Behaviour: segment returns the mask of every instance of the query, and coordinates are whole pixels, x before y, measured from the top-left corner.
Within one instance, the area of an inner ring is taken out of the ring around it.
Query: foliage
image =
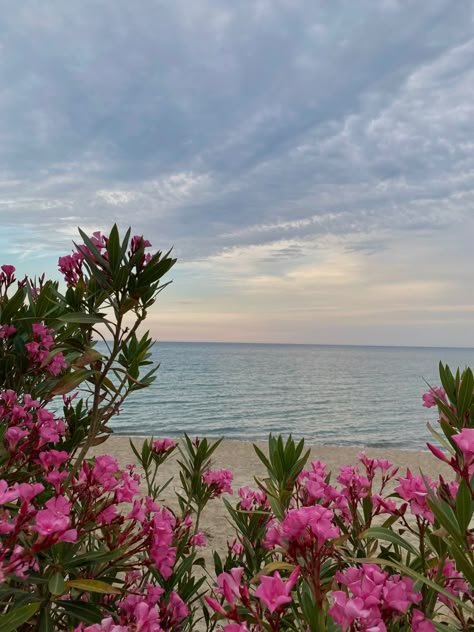
[[[150,439],[132,446],[138,465],[122,469],[111,455],[91,457],[90,449],[107,439],[111,431],[109,422],[133,392],[151,385],[157,370],[150,364],[151,338],[137,332],[163,285],[162,279],[176,261],[167,253],[149,254],[150,243],[141,236],[121,238],[115,225],[108,236],[80,234],[84,242],[58,261],[68,288],[43,278],[16,280],[13,266],[3,265],[0,281],[0,632],[15,630],[156,631],[218,629],[226,632],[301,631],[318,632],[472,630],[474,626],[474,564],[472,519],[474,508],[474,379],[470,369],[452,374],[447,366],[440,365],[441,385],[423,395],[424,405],[439,411],[438,429],[430,428],[441,447],[427,444],[453,475],[433,481],[419,472],[399,473],[390,461],[359,454],[359,465],[342,467],[334,480],[321,461],[310,462],[303,442],[269,436],[267,453],[254,446],[267,474],[253,488],[241,487],[233,505],[222,495],[232,492],[232,472],[213,469],[212,460],[219,443],[186,436],[178,445],[170,439]],[[213,552],[215,581],[200,552],[207,539],[200,529],[200,517],[208,504],[222,498],[236,537],[228,543],[227,552]],[[174,509],[163,506],[160,499],[170,480],[161,480],[160,467],[176,456],[179,468]],[[105,351],[95,343],[102,338]]]

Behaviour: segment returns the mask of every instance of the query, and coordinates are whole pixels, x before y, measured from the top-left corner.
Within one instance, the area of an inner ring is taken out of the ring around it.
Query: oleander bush
[[[311,463],[303,442],[269,436],[267,453],[254,446],[267,474],[253,488],[241,487],[231,505],[232,472],[212,468],[212,456],[220,443],[185,436],[179,444],[167,438],[145,440],[140,448],[132,443],[137,465],[121,468],[112,455],[91,456],[91,448],[108,440],[111,420],[129,396],[154,382],[156,369],[150,362],[151,337],[140,328],[159,292],[168,284],[161,281],[176,261],[168,253],[151,253],[149,241],[128,231],[122,240],[115,225],[108,236],[80,234],[83,242],[58,262],[66,287],[45,278],[16,280],[13,266],[1,266],[0,285],[0,632],[70,630],[90,632],[212,630],[230,632],[297,631],[308,632],[474,630],[474,534],[472,520],[474,505],[474,378],[470,369],[453,374],[447,366],[440,365],[441,386],[431,388],[423,397],[423,405],[437,410],[438,423],[430,429],[438,445],[427,444],[434,456],[448,466],[452,476],[434,481],[417,471],[400,472],[390,461],[359,455],[359,466],[343,466],[334,478],[319,460]],[[234,533],[225,552],[213,552],[213,568],[207,568],[202,552],[207,537],[199,529],[201,514],[209,502],[224,502]],[[173,511],[160,501],[166,482],[159,469],[169,457],[179,459],[180,479],[172,482],[177,496]]]

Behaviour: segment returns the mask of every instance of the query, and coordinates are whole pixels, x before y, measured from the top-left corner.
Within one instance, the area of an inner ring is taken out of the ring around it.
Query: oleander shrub
[[[151,244],[141,236],[120,235],[115,225],[108,236],[81,234],[82,242],[58,262],[66,287],[43,277],[16,279],[13,266],[2,265],[0,277],[0,632],[37,630],[134,631],[222,630],[226,632],[301,631],[306,632],[463,631],[474,630],[474,536],[472,520],[474,505],[474,378],[470,369],[453,374],[447,366],[440,365],[441,386],[431,388],[423,397],[423,404],[437,411],[437,424],[429,426],[437,444],[427,444],[434,457],[444,462],[452,475],[431,480],[420,471],[400,472],[392,462],[360,454],[358,466],[344,465],[334,477],[320,461],[310,462],[303,442],[269,436],[267,453],[254,446],[267,474],[252,487],[238,489],[231,504],[232,472],[213,468],[212,458],[220,443],[186,436],[178,443],[166,438],[145,440],[140,447],[131,443],[137,465],[121,468],[112,455],[92,456],[90,449],[108,439],[111,420],[129,396],[154,382],[156,369],[150,362],[151,337],[140,328],[159,292],[168,284],[162,280],[175,262],[170,253],[150,252]],[[207,568],[202,552],[207,540],[200,527],[202,513],[210,501],[224,503],[233,530],[225,551],[213,551],[213,568]],[[169,457],[178,459],[180,471],[177,481],[164,481],[160,468]],[[172,483],[177,497],[172,509],[161,502],[163,489]]]

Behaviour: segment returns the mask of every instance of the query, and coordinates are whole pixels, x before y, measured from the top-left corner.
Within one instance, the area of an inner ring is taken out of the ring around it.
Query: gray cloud
[[[472,213],[474,194],[474,134],[472,2],[465,0],[402,1],[342,0],[332,2],[176,0],[172,2],[125,1],[66,3],[57,1],[39,3],[27,1],[6,7],[0,27],[0,217],[4,226],[16,227],[20,222],[40,236],[46,246],[66,244],[78,223],[88,228],[130,223],[160,244],[174,243],[181,258],[199,259],[235,246],[271,243],[280,239],[307,240],[319,235],[378,235],[390,230],[443,231]],[[283,248],[275,257],[298,256],[298,245]],[[369,253],[380,246],[354,246]]]

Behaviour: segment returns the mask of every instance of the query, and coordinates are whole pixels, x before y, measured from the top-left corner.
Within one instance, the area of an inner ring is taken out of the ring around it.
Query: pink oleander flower
[[[64,279],[69,287],[75,287],[82,275],[82,266],[84,258],[82,253],[76,252],[75,253],[58,258],[58,267],[60,271],[64,276]]]
[[[437,405],[436,401],[437,399],[447,403],[446,394],[443,388],[439,387],[432,387],[429,391],[422,395],[423,406],[427,408],[431,408]]]
[[[411,631],[414,632],[435,632],[435,627],[433,623],[425,618],[424,614],[420,611],[416,609],[413,610],[412,618]]]
[[[172,591],[170,595],[169,603],[167,608],[166,617],[169,623],[169,626],[173,629],[178,629],[179,624],[189,615],[189,610],[186,604],[176,592]]]
[[[11,325],[2,325],[4,326],[0,326],[0,339],[4,339],[8,338],[12,336],[16,333],[16,329],[15,326]]]
[[[202,547],[206,546],[207,540],[206,535],[202,532],[197,532],[196,534],[191,536],[190,540],[190,544],[196,546]]]
[[[231,485],[233,480],[233,475],[231,471],[227,469],[215,470],[208,469],[202,476],[203,482],[211,488],[212,492],[212,498],[219,498],[224,493],[232,494],[233,493]]]
[[[62,352],[58,352],[52,359],[50,363],[46,367],[49,373],[50,373],[54,376],[58,376],[62,370],[67,368],[68,365]]]
[[[403,499],[408,501],[410,505],[410,509],[413,515],[422,517],[431,523],[434,523],[434,515],[427,503],[427,499],[429,495],[424,481],[421,476],[412,476],[410,469],[407,469],[407,477],[398,477],[399,485],[394,489]],[[436,482],[432,481],[426,475],[425,480],[433,490],[436,486]]]
[[[35,518],[36,525],[35,528],[39,535],[44,537],[53,536],[58,536],[58,541],[65,541],[74,542],[77,538],[77,533],[75,529],[69,529],[70,525],[70,517],[71,503],[62,496],[50,498],[45,505],[46,509],[38,511]]]
[[[11,265],[5,264],[1,266],[1,270],[3,271],[9,283],[13,276],[16,269],[13,265]]]
[[[461,432],[453,436],[452,439],[457,445],[461,451],[464,459],[465,465],[469,465],[473,462],[474,458],[474,428],[464,428]]]
[[[249,632],[246,622],[242,622],[244,623],[231,623],[224,626],[223,631],[224,632]]]
[[[313,539],[317,540],[319,549],[326,541],[336,538],[340,535],[339,529],[334,525],[332,521],[334,517],[332,511],[319,505],[290,510],[280,525],[283,538],[290,542],[297,542],[300,544],[309,544]]]
[[[336,623],[340,625],[343,630],[348,630],[356,620],[366,620],[370,615],[370,608],[366,607],[363,599],[359,597],[349,598],[344,591],[335,591],[330,594],[333,602],[332,606],[328,611]]]
[[[272,614],[277,609],[292,601],[291,595],[291,591],[295,585],[301,569],[297,566],[285,584],[276,570],[272,577],[262,576],[260,580],[260,584],[255,592],[255,596],[259,598],[269,610]]]
[[[240,556],[244,552],[244,548],[243,546],[238,540],[234,539],[232,543],[228,541],[227,540],[227,545],[228,553],[231,555]]]
[[[169,452],[176,447],[176,442],[168,438],[162,438],[164,439],[157,440],[153,442],[152,447],[153,451],[159,455],[163,455]]]
[[[241,499],[240,504],[241,509],[248,511],[256,508],[263,507],[267,506],[267,498],[265,492],[261,491],[262,492],[255,491],[246,486],[239,488],[238,493]]]
[[[9,487],[7,481],[0,479],[0,504],[5,504],[11,502],[19,497],[19,492],[18,487]]]
[[[23,429],[16,426],[11,426],[6,430],[5,435],[5,439],[8,445],[9,450],[13,451],[21,440],[30,434],[29,430]]]
[[[240,567],[229,570],[231,572],[224,572],[217,576],[218,592],[223,595],[230,606],[233,607],[235,603],[235,599],[239,599],[241,595],[240,589],[243,571],[244,569]]]
[[[68,452],[53,449],[39,453],[38,459],[42,467],[46,470],[51,467],[53,468],[57,468],[59,467],[68,460],[69,456]]]

